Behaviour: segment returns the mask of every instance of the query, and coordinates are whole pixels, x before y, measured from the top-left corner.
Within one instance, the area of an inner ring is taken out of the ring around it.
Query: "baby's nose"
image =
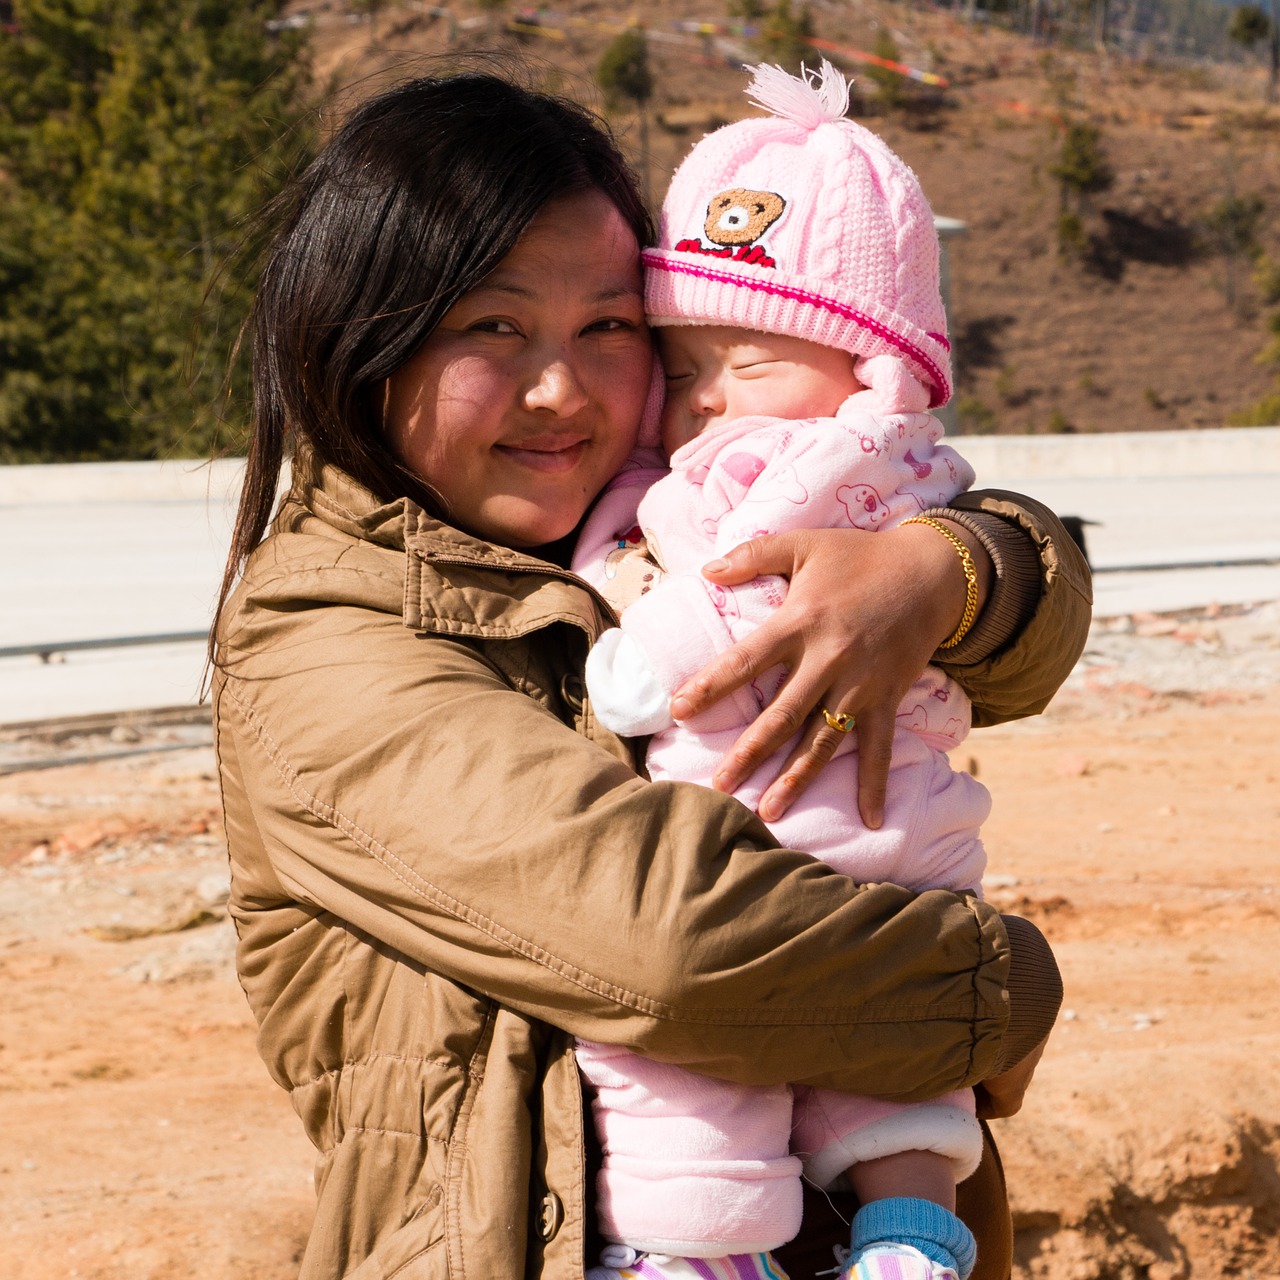
[[[724,399],[722,381],[718,376],[705,376],[696,380],[690,395],[690,408],[696,414],[705,416],[719,412],[723,409]]]

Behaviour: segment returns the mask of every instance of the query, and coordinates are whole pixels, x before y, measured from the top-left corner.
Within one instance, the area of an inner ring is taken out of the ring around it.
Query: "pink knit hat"
[[[913,172],[877,136],[847,118],[849,85],[825,58],[818,74],[795,78],[776,66],[756,66],[747,94],[770,115],[732,123],[701,139],[674,175],[661,215],[657,248],[645,250],[646,304],[651,325],[720,324],[794,336],[855,353],[860,380],[893,400],[900,400],[908,382],[924,384],[929,408],[944,404],[951,394],[950,348],[939,284],[939,249],[931,212]]]

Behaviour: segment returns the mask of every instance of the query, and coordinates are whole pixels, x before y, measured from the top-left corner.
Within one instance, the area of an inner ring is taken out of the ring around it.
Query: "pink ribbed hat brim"
[[[717,324],[793,336],[867,357],[886,353],[906,359],[916,377],[930,389],[930,408],[944,404],[952,395],[949,346],[944,336],[925,332],[905,318],[874,302],[863,305],[825,295],[821,283],[770,270],[767,277],[759,268],[711,258],[704,261],[686,252],[647,248],[641,255],[646,269],[646,309],[651,325]]]

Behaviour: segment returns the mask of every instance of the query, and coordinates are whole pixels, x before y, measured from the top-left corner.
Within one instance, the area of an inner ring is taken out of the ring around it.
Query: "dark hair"
[[[411,80],[362,104],[280,200],[280,229],[269,249],[246,329],[252,360],[252,413],[246,472],[229,556],[218,599],[209,653],[213,654],[219,616],[244,562],[263,536],[272,512],[281,467],[288,447],[306,441],[317,465],[336,465],[385,501],[406,495],[430,506],[432,497],[417,477],[394,456],[383,437],[374,388],[411,358],[451,306],[493,272],[543,207],[556,198],[598,189],[614,203],[642,245],[651,241],[651,224],[633,176],[603,122],[579,105],[487,73],[467,73]]]

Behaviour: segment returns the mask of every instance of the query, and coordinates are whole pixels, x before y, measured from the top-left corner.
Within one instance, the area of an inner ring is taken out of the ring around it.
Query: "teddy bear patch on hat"
[[[707,203],[703,231],[716,248],[705,247],[697,237],[683,239],[675,246],[676,252],[692,252],[767,267],[776,267],[776,261],[763,246],[756,243],[781,217],[787,206],[786,200],[776,192],[736,187],[716,193]]]

